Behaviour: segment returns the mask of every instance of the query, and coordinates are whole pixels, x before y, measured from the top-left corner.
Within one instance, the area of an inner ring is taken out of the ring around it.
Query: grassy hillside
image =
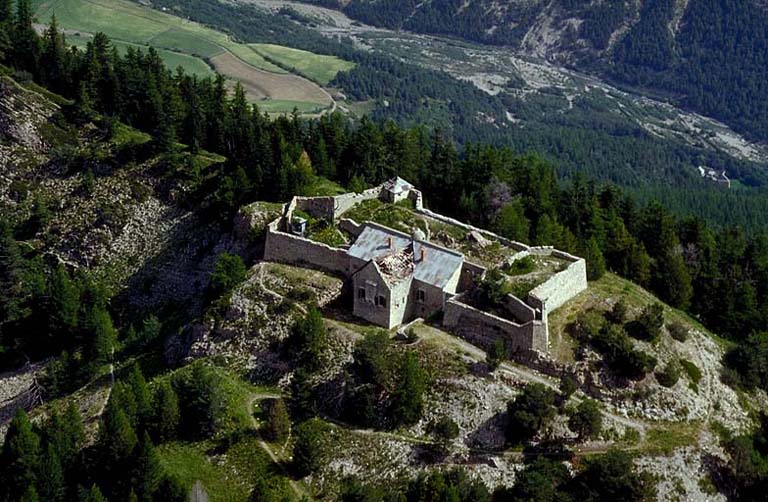
[[[258,83],[260,93],[251,93],[252,100],[269,99],[269,111],[280,112],[290,111],[296,106],[301,111],[318,111],[329,105],[330,100],[315,83],[288,75],[290,67],[318,82],[327,83],[340,71],[351,68],[352,64],[334,57],[317,55],[284,47],[267,45],[255,47],[235,42],[226,34],[189,21],[124,0],[50,0],[36,3],[36,13],[40,22],[47,23],[55,13],[61,27],[70,33],[69,39],[73,45],[82,46],[88,41],[85,37],[73,36],[103,32],[113,39],[119,50],[124,50],[130,45],[155,47],[170,67],[182,66],[188,72],[203,76],[212,74],[213,68],[231,79]],[[242,69],[229,74],[227,68],[216,64],[215,57],[231,53],[242,63],[250,75],[243,75]]]
[[[272,60],[280,62],[280,64],[294,69],[300,73],[309,77],[325,85],[335,78],[336,74],[341,71],[346,71],[353,68],[354,64],[336,57],[320,55],[310,52],[272,44],[252,44],[251,46],[254,50]]]
[[[169,68],[174,69],[182,67],[186,73],[197,75],[201,77],[211,76],[215,75],[213,69],[201,59],[197,57],[164,49],[157,49],[158,53],[164,62]],[[84,49],[92,37],[79,35],[70,35],[66,37],[68,44]],[[130,46],[136,49],[146,50],[148,46],[127,42],[117,41],[113,41],[113,44],[121,54],[125,53]]]

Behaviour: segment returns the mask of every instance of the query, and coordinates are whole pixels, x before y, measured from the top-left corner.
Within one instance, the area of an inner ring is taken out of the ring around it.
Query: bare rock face
[[[262,202],[256,202],[240,208],[234,220],[234,231],[236,238],[242,241],[249,242],[253,240],[263,233],[269,223],[279,217],[281,210],[281,205]]]
[[[41,135],[39,128],[58,109],[55,105],[38,94],[23,88],[9,78],[3,77],[0,81],[0,141],[7,142],[30,149],[37,152],[41,152],[46,148],[46,144]]]

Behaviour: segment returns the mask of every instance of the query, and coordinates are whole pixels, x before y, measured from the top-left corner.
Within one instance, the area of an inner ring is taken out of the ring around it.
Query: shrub
[[[508,417],[508,423],[506,434],[508,441],[514,444],[518,444],[530,440],[555,417],[555,392],[541,384],[533,383],[526,386],[521,394],[508,403],[507,409]]]
[[[592,341],[593,345],[603,354],[609,367],[618,374],[627,378],[636,379],[643,378],[645,374],[653,370],[656,364],[656,359],[650,355],[635,349],[631,341],[622,327],[617,325],[607,325]]]
[[[659,384],[665,387],[670,388],[674,386],[678,381],[680,377],[680,373],[678,365],[673,362],[669,362],[662,370],[655,373],[656,378]]]
[[[494,307],[502,304],[507,294],[510,293],[511,289],[506,277],[498,268],[494,268],[488,271],[478,287],[477,294],[479,303],[483,306]]]
[[[592,438],[599,436],[600,432],[602,431],[603,419],[598,403],[590,399],[586,399],[580,403],[570,415],[568,423],[569,428],[578,434],[579,439]]]
[[[295,430],[296,440],[293,452],[293,459],[296,470],[302,475],[306,475],[318,471],[327,461],[329,454],[328,448],[325,440],[330,431],[330,426],[319,419],[314,418],[306,421],[299,425]]]
[[[586,469],[577,475],[571,484],[570,491],[574,500],[596,501],[601,500],[617,500],[639,502],[655,500],[656,496],[655,482],[652,475],[648,473],[639,473],[634,470],[632,456],[626,452],[615,450],[611,450],[604,455],[598,455],[588,461]]]
[[[682,324],[678,322],[674,322],[667,326],[670,336],[674,339],[682,343],[687,341],[689,334],[689,330]]]
[[[459,436],[459,428],[454,420],[447,416],[444,416],[439,419],[434,421],[430,426],[431,433],[433,434],[436,439],[442,442],[447,442]]]
[[[561,375],[559,387],[560,389],[560,398],[563,403],[567,402],[569,398],[573,395],[578,388],[578,382],[570,375]]]
[[[507,356],[506,346],[503,340],[497,337],[493,342],[486,355],[486,363],[490,371],[495,371]]]
[[[655,303],[645,307],[636,321],[638,332],[638,336],[653,343],[657,342],[660,338],[662,328],[664,324],[664,316],[662,304]]]
[[[286,439],[290,431],[291,422],[285,402],[281,399],[272,399],[263,401],[263,407],[265,408],[266,420],[263,430],[263,434],[267,440],[275,442],[281,442]]]
[[[575,321],[570,325],[569,329],[572,336],[577,340],[581,342],[588,342],[593,339],[598,337],[605,324],[604,318],[596,311],[591,310],[589,311],[583,311],[579,313]]]
[[[691,388],[698,393],[698,384],[702,377],[702,373],[700,369],[692,362],[685,359],[681,359],[680,364],[689,380]]]
[[[624,324],[627,319],[627,305],[623,300],[619,300],[613,305],[612,309],[605,314],[606,320],[615,324]]]
[[[508,264],[503,268],[505,272],[510,275],[523,275],[529,273],[534,270],[535,265],[535,261],[529,254],[512,262]]]
[[[240,283],[245,280],[247,272],[244,262],[239,256],[224,252],[219,255],[213,269],[210,286],[215,298],[229,293]]]

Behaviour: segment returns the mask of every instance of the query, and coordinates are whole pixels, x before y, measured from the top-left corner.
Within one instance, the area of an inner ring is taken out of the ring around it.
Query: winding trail
[[[285,469],[281,461],[273,451],[269,445],[263,439],[259,438],[258,442],[261,448],[266,452],[270,459],[284,474],[289,481],[292,490],[299,500],[312,499],[300,483],[293,479]],[[247,412],[254,429],[258,429],[258,423],[254,415],[254,403],[258,402],[265,399],[278,399],[282,397],[280,394],[272,393],[253,393],[250,397],[247,403]]]

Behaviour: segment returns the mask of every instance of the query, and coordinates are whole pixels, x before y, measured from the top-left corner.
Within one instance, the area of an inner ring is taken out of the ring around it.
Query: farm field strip
[[[235,42],[227,35],[194,22],[124,0],[49,0],[36,2],[36,14],[41,23],[47,23],[54,13],[61,27],[69,32],[90,33],[104,32],[112,39],[118,50],[125,51],[130,45],[139,48],[153,46],[170,68],[181,66],[188,72],[203,76],[212,74],[211,66],[222,75],[242,83],[250,101],[270,100],[261,103],[266,111],[289,112],[295,107],[302,111],[314,113],[333,104],[331,96],[316,83],[298,75],[288,72],[287,67],[324,84],[330,82],[337,72],[351,68],[353,64],[334,57],[268,44],[243,44]],[[88,36],[71,36],[67,38],[74,45],[82,47],[87,43]],[[267,60],[265,56],[280,62],[281,67]]]
[[[280,75],[264,71],[249,65],[230,53],[226,52],[210,59],[215,69],[223,74],[230,75],[242,84],[249,100],[257,102],[261,106],[264,99],[309,103],[324,106],[332,105],[332,100],[326,91],[313,82],[292,74],[284,74]]]

